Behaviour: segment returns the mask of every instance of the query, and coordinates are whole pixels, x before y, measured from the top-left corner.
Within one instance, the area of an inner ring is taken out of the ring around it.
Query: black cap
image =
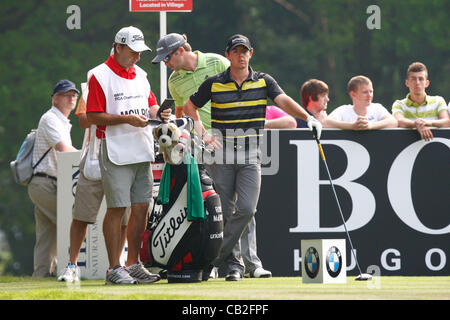
[[[246,36],[240,34],[236,34],[229,38],[229,39],[227,42],[226,50],[224,51],[228,52],[230,51],[237,46],[241,45],[245,47],[249,50],[252,50],[252,47],[249,40]]]
[[[76,91],[79,95],[80,92],[76,87],[74,83],[68,80],[59,80],[55,85],[54,87],[52,96],[57,93],[62,92],[66,92],[72,90]]]

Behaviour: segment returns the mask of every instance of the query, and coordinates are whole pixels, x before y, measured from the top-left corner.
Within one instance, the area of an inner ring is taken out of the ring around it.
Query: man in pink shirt
[[[263,129],[292,129],[297,127],[297,123],[294,117],[291,116],[284,111],[280,108],[274,105],[266,106],[266,121]]]

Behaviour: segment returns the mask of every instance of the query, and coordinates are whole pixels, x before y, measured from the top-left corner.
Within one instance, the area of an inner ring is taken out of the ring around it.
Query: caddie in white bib
[[[130,115],[128,114],[142,115],[150,118],[148,102],[148,97],[150,93],[150,85],[147,79],[147,74],[140,67],[135,66],[137,76],[133,79],[126,79],[121,77],[116,74],[105,64],[101,64],[92,70],[92,72],[102,88],[106,98],[107,113],[121,115]],[[150,126],[146,127],[137,127],[127,124],[117,124],[119,125],[106,126],[105,134],[107,142],[108,159],[115,164],[120,165],[154,161],[154,151],[152,131]]]

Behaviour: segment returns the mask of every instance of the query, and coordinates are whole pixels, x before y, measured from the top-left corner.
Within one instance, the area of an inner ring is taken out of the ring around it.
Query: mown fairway
[[[370,282],[354,281],[354,277],[347,277],[347,284],[303,284],[300,277],[277,277],[266,279],[244,279],[239,282],[227,282],[222,278],[210,280],[206,282],[190,284],[168,284],[166,279],[156,283],[147,285],[106,286],[103,280],[84,280],[77,284],[69,284],[58,282],[54,279],[36,279],[29,277],[0,277],[0,300],[248,300],[387,300],[450,300],[450,277],[376,277]]]

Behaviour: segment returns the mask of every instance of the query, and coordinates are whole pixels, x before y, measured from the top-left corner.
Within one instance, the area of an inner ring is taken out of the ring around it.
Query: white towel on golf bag
[[[90,137],[89,144],[87,148],[87,152],[86,159],[83,172],[84,175],[88,180],[97,181],[101,179],[101,176],[99,160],[99,152],[101,140],[96,137],[96,126],[91,124],[90,133]]]

